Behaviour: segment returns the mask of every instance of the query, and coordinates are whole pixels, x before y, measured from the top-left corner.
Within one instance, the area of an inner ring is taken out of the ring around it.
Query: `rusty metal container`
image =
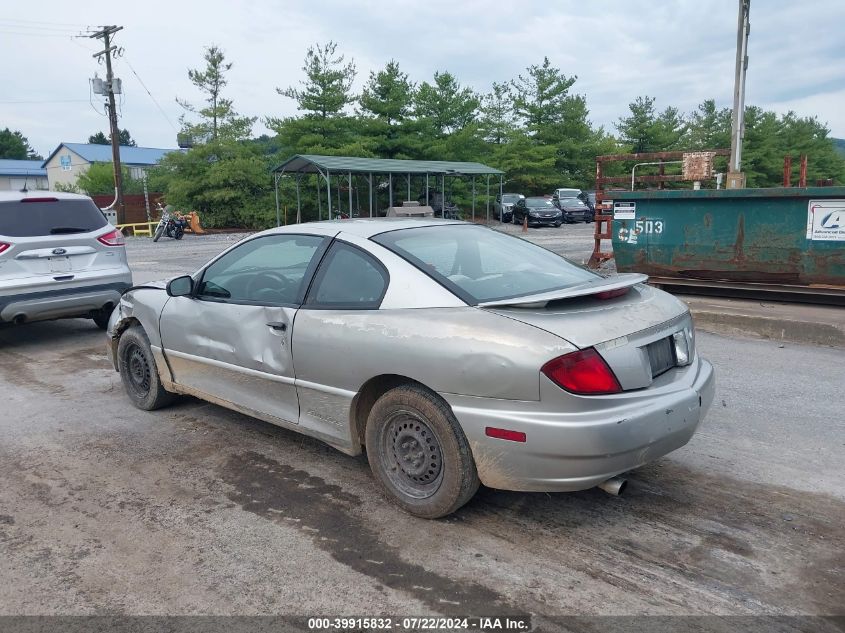
[[[690,190],[629,192],[619,191],[606,192],[605,199],[612,199],[613,214],[612,241],[617,270],[621,272],[641,272],[657,277],[807,286],[818,285],[845,287],[845,187],[813,187],[723,190]]]

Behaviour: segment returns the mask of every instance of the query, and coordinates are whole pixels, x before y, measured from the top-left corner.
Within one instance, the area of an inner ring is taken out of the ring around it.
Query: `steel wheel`
[[[149,394],[151,386],[151,368],[149,362],[143,349],[135,343],[128,345],[125,351],[126,359],[126,365],[128,369],[128,385],[135,393],[138,397],[143,398]]]
[[[394,413],[382,428],[379,457],[391,483],[408,496],[418,499],[422,499],[432,496],[439,489],[443,475],[443,457],[439,440],[429,425],[419,416],[407,410],[401,410]]]

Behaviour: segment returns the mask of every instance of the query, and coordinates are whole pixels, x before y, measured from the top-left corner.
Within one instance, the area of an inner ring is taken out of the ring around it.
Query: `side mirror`
[[[191,295],[193,291],[194,282],[192,277],[188,275],[177,277],[169,281],[166,287],[167,294],[172,297],[187,296]]]

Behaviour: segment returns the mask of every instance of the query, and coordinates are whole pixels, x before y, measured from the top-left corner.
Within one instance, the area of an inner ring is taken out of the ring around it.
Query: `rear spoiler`
[[[574,298],[626,290],[634,285],[647,282],[648,276],[643,274],[635,273],[624,273],[604,278],[600,277],[595,280],[552,291],[507,299],[497,300],[479,303],[477,307],[496,307],[511,306],[523,308],[541,308],[546,306],[549,301]]]

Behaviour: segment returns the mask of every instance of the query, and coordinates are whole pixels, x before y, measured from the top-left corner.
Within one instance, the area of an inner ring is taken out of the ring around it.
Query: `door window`
[[[277,305],[301,305],[307,282],[318,259],[316,255],[327,238],[307,235],[271,235],[250,240],[232,250],[217,260],[204,271],[197,293],[197,298],[238,303]]]
[[[335,242],[318,270],[313,287],[306,302],[307,307],[333,309],[377,309],[380,305],[387,288],[389,278],[385,267],[369,254],[358,248],[341,242]]]

